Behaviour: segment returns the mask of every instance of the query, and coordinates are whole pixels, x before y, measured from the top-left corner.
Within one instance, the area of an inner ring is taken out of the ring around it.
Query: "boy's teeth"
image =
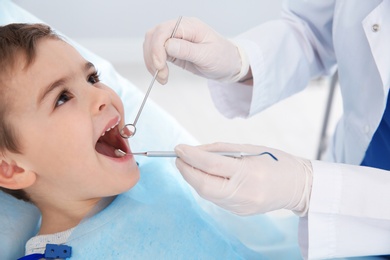
[[[114,128],[119,124],[120,120],[120,118],[115,125],[107,129],[101,136],[104,136],[106,132],[107,132],[113,129]]]
[[[125,152],[120,149],[115,149],[115,151],[114,151],[116,156],[121,157],[125,156],[127,154]]]

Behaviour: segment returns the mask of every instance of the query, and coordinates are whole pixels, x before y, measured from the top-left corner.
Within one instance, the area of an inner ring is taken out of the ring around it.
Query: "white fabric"
[[[344,113],[338,125],[327,155],[327,160],[352,165],[360,165],[370,141],[380,122],[385,108],[390,82],[390,0],[356,1],[351,0],[337,1],[316,0],[312,1],[295,0],[285,2],[281,19],[265,23],[237,37],[236,42],[248,55],[254,79],[254,88],[237,84],[226,84],[210,81],[209,84],[212,97],[218,109],[228,117],[248,117],[289,96],[305,88],[310,79],[322,75],[328,75],[334,72],[337,66],[343,102]],[[330,165],[323,163],[314,163],[312,199],[310,204],[308,225],[309,245],[309,258],[318,258],[372,254],[390,254],[390,216],[389,211],[390,187],[390,172],[373,169],[343,165]],[[332,235],[322,234],[332,230],[338,231]],[[339,194],[334,193],[338,186]],[[375,24],[378,29],[374,31]]]
[[[26,244],[26,255],[34,254],[36,253],[45,254],[46,244],[65,244],[74,229],[75,228],[71,228],[62,232],[55,233],[55,234],[44,235],[40,235],[30,238]]]
[[[313,252],[309,251],[310,256],[321,258],[341,256],[389,254],[390,246],[390,209],[389,205],[390,197],[389,192],[381,192],[389,189],[390,175],[387,171],[365,167],[315,161],[311,162],[315,173],[309,213],[309,245]]]

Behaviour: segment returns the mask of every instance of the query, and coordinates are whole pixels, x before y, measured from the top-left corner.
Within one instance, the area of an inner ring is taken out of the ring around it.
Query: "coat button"
[[[373,25],[372,26],[372,31],[374,32],[378,32],[380,28],[379,24],[375,24]]]

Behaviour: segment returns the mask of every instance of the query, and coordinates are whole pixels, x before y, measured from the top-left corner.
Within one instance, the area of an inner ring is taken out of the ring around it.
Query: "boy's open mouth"
[[[109,129],[105,132],[103,134],[98,140],[95,147],[95,150],[99,153],[109,157],[120,158],[121,156],[116,155],[115,150],[119,149],[125,152],[129,152],[126,144],[122,137],[120,135],[118,125],[114,127]]]

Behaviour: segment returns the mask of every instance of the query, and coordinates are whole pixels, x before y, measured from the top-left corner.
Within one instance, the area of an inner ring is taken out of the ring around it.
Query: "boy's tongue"
[[[118,157],[115,154],[115,148],[112,146],[104,142],[97,142],[97,143],[95,147],[96,151],[101,154],[111,157]]]

